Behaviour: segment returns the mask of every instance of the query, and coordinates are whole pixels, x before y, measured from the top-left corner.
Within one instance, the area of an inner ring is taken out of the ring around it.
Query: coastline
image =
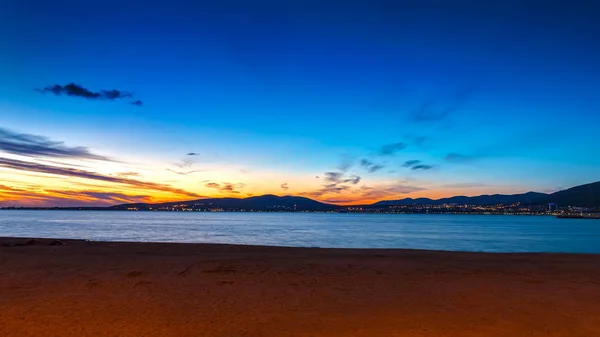
[[[395,249],[300,248],[214,244],[107,242],[76,240],[60,240],[64,245],[48,245],[55,239],[40,239],[27,246],[28,238],[0,238],[0,268],[0,336],[65,336],[98,335],[108,331],[120,336],[503,336],[600,336],[600,255],[544,253],[481,253]]]

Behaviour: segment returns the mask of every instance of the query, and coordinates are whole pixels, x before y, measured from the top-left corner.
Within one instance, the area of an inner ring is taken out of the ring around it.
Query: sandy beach
[[[0,336],[465,336],[600,336],[600,255],[550,254],[495,254],[404,250],[368,250],[268,247],[201,244],[117,243],[61,240],[64,245],[49,245],[52,240],[44,239],[30,242],[21,238],[1,238],[0,243]]]

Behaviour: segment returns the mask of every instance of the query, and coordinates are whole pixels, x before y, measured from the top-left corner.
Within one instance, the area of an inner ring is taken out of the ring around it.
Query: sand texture
[[[589,337],[600,336],[600,255],[550,254],[494,254],[399,250],[353,250],[306,248],[291,248],[198,244],[108,243],[62,240],[65,245],[48,245],[52,240],[44,239],[27,243],[27,239],[0,238],[0,336],[366,336],[492,336]]]

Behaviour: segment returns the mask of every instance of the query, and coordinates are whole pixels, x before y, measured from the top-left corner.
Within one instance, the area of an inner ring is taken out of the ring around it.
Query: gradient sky
[[[329,202],[354,204],[386,199],[535,191],[546,192],[600,180],[600,8],[595,1],[362,1],[292,0],[254,1],[155,1],[149,2],[27,1],[7,0],[0,7],[0,206],[25,205],[103,205],[134,201],[167,201],[219,196],[243,197],[268,193],[301,195]],[[64,86],[72,82],[98,95],[68,95]],[[108,97],[101,90],[114,90],[120,95]],[[54,92],[44,89],[58,84]],[[143,106],[129,104],[139,99]]]

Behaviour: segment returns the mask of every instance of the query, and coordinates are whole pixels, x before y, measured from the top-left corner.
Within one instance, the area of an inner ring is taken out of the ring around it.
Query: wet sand
[[[28,239],[0,238],[0,336],[371,336],[556,336],[583,337],[600,336],[600,255],[552,254],[495,254],[402,250],[367,250],[269,247],[202,244],[110,243],[63,240],[64,245],[50,246],[48,238],[22,246]]]

